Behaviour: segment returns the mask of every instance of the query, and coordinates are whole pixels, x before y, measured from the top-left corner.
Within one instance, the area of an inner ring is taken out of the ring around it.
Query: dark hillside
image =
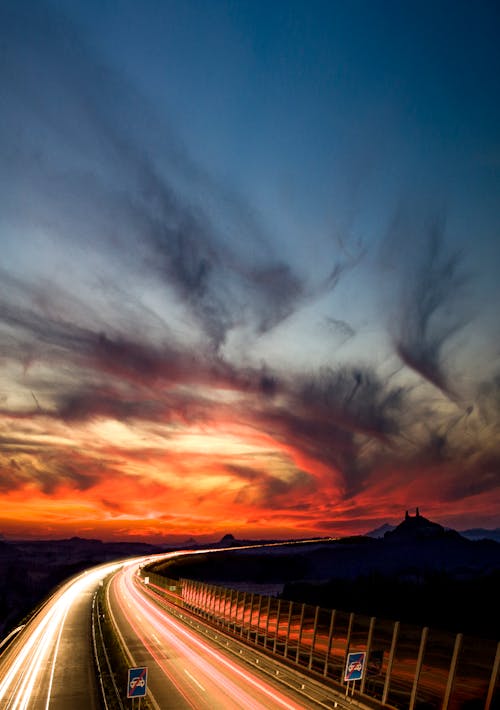
[[[500,571],[489,575],[459,580],[448,574],[436,574],[421,575],[418,580],[375,574],[354,579],[332,579],[323,583],[294,582],[285,584],[282,595],[285,599],[302,602],[327,608],[334,608],[382,618],[404,621],[408,623],[493,639],[500,640],[500,622],[496,612],[500,591]]]

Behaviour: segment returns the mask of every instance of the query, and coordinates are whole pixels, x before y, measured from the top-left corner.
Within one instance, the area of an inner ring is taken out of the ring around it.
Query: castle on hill
[[[432,522],[420,514],[419,508],[417,506],[415,515],[413,517],[406,509],[405,517],[403,521],[393,530],[385,533],[384,538],[393,540],[398,539],[421,538],[431,538],[440,537],[447,533],[445,528],[437,523]]]

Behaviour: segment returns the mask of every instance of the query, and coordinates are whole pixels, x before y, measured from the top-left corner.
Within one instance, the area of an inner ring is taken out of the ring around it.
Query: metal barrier
[[[315,674],[342,684],[347,656],[350,652],[365,651],[368,665],[359,688],[360,693],[392,707],[407,710],[497,710],[500,706],[499,668],[500,662],[500,642],[476,638],[408,624],[297,603],[274,597],[191,580],[175,580],[166,578],[151,571],[143,570],[142,574],[149,576],[149,584],[157,588],[170,601],[184,607],[241,638]]]

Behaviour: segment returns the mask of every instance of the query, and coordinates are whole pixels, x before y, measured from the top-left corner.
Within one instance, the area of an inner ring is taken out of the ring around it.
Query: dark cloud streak
[[[443,224],[435,222],[424,239],[424,251],[422,260],[415,264],[404,297],[399,330],[395,342],[396,351],[405,364],[448,396],[456,396],[445,369],[443,358],[443,351],[446,344],[465,323],[464,315],[456,307],[465,279],[460,269],[460,257],[458,253],[446,254]]]

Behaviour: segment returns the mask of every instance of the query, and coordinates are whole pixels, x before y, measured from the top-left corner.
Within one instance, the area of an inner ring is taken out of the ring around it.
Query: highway
[[[126,567],[114,576],[108,590],[108,605],[128,652],[131,666],[148,666],[149,699],[158,710],[193,708],[200,710],[274,710],[310,708],[322,707],[291,688],[287,687],[260,675],[258,668],[249,667],[248,663],[233,657],[199,631],[194,630],[159,607],[136,576],[137,564]],[[196,625],[202,629],[203,625],[200,619]]]
[[[59,588],[2,653],[0,657],[0,709],[6,710],[98,710],[100,706],[91,639],[91,608],[93,594],[102,579],[118,569],[121,563],[114,563],[100,566],[73,578]]]
[[[102,706],[93,654],[91,615],[93,597],[103,580],[109,578],[106,588],[107,609],[131,666],[148,666],[148,701],[155,710],[173,710],[189,708],[200,710],[299,710],[304,708],[335,707],[331,695],[320,686],[311,695],[301,689],[302,677],[292,669],[287,669],[292,681],[284,684],[273,676],[273,660],[261,655],[260,667],[257,651],[241,646],[240,651],[223,648],[230,643],[214,640],[214,630],[204,626],[200,618],[190,625],[185,623],[190,616],[186,611],[177,609],[170,613],[159,605],[154,592],[140,580],[136,570],[150,558],[137,558],[99,566],[74,577],[59,588],[0,654],[0,710],[99,710]],[[126,679],[117,677],[120,694],[126,706]],[[259,669],[267,664],[267,675]]]

